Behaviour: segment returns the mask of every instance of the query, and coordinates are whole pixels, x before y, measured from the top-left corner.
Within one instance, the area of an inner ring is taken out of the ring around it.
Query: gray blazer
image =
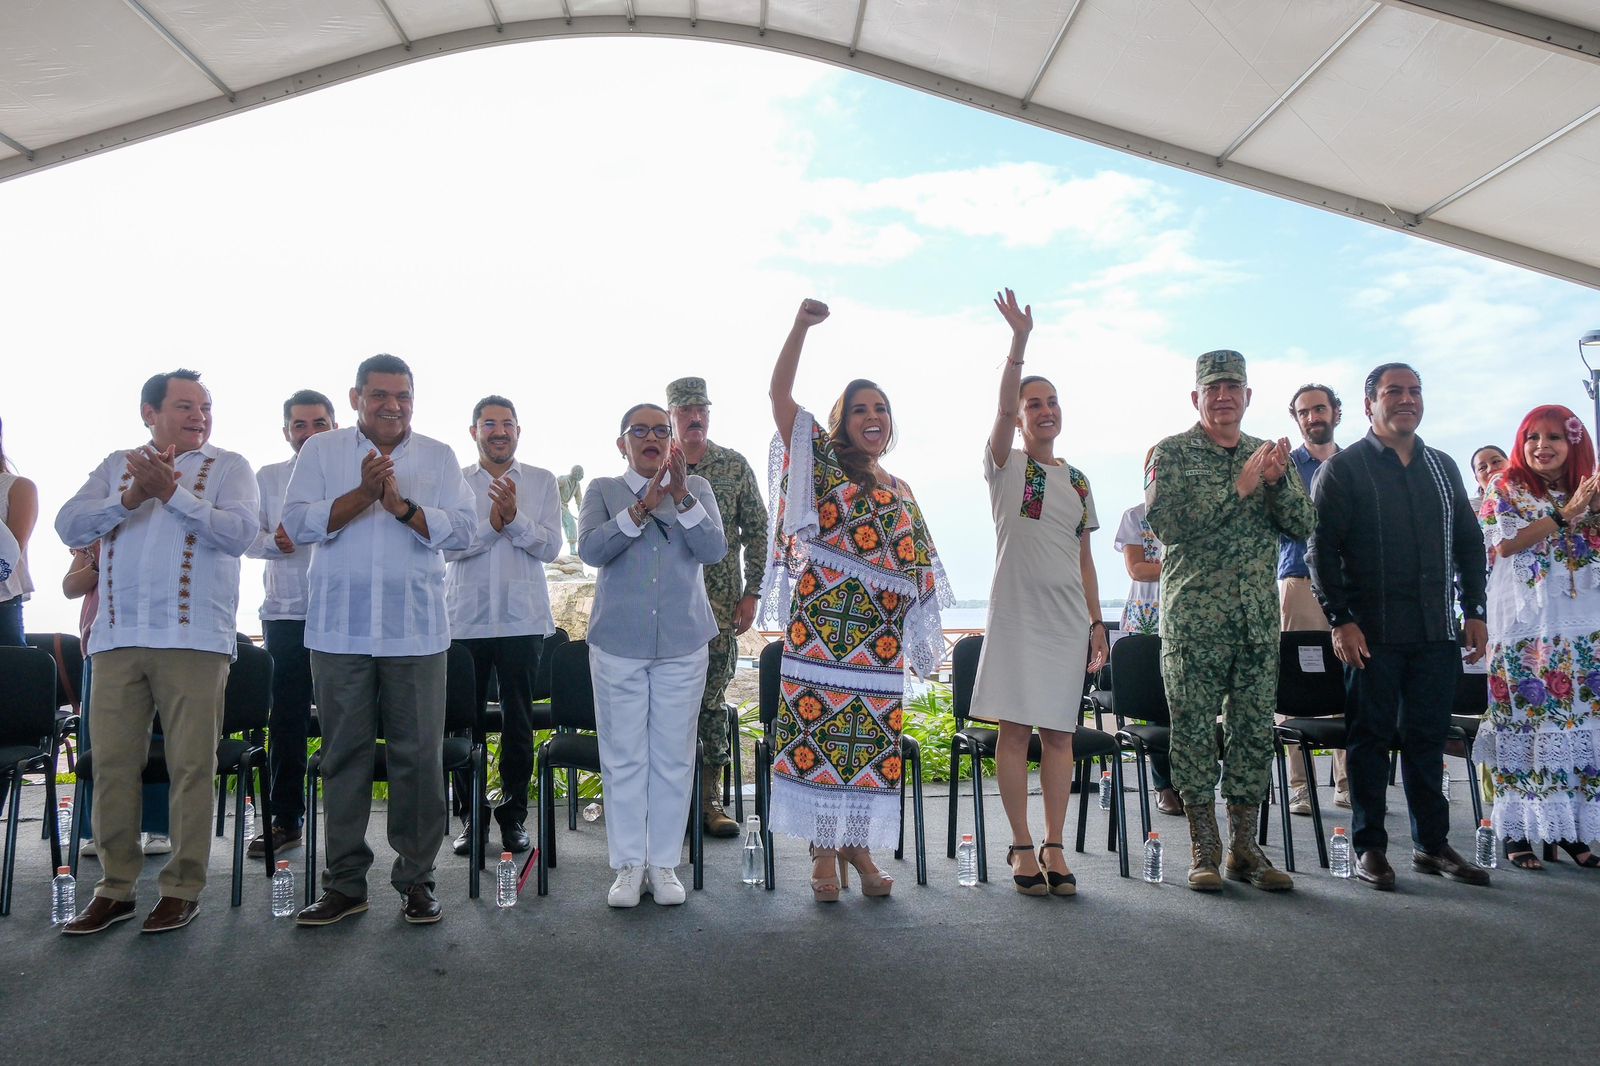
[[[704,587],[703,566],[719,562],[728,550],[721,519],[709,482],[697,475],[687,477],[688,489],[704,508],[707,516],[692,528],[679,525],[674,501],[665,498],[637,537],[627,536],[616,519],[639,499],[620,476],[595,478],[585,490],[579,521],[578,553],[583,562],[600,570],[586,639],[606,653],[627,658],[666,658],[690,654],[708,643],[719,631]]]

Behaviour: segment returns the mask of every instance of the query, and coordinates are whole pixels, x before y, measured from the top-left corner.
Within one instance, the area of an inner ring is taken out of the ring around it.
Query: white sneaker
[[[80,838],[79,854],[83,857],[98,857],[98,849],[94,838]]]
[[[666,906],[683,904],[686,899],[686,890],[672,867],[647,867],[645,875],[645,891],[649,891],[658,905]]]
[[[149,856],[171,853],[172,849],[170,837],[166,835],[150,834],[142,834],[142,847],[144,855]]]
[[[1309,816],[1312,812],[1308,786],[1292,787],[1289,808],[1291,814]]]
[[[615,879],[607,894],[607,905],[614,908],[633,908],[639,904],[644,874],[643,867],[637,866],[625,866],[617,871]]]

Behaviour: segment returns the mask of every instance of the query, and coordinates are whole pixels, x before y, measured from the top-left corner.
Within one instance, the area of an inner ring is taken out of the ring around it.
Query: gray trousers
[[[445,713],[447,653],[420,656],[376,657],[311,651],[311,667],[322,736],[322,769],[326,823],[326,863],[321,886],[359,900],[367,897],[367,873],[375,856],[365,840],[370,816],[376,740],[381,731],[387,742],[385,752],[389,785],[388,840],[396,855],[390,882],[403,893],[416,884],[434,885],[434,862],[448,828],[442,754]]]

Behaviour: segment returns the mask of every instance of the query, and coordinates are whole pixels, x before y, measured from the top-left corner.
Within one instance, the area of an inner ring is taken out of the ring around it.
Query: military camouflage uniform
[[[727,765],[730,759],[730,741],[724,704],[726,689],[736,670],[738,651],[734,622],[737,605],[744,595],[760,595],[766,555],[767,514],[753,469],[739,452],[709,442],[702,461],[688,467],[688,472],[705,478],[711,486],[727,536],[729,550],[721,561],[705,568],[706,591],[720,630],[710,643],[707,679],[699,720],[699,735],[708,767],[717,768]],[[741,567],[739,547],[744,548]]]
[[[1244,434],[1231,455],[1197,424],[1187,432],[1164,439],[1155,448],[1145,478],[1148,525],[1165,546],[1160,604],[1161,667],[1172,718],[1171,777],[1186,804],[1210,804],[1217,777],[1214,720],[1219,711],[1225,715],[1224,798],[1229,805],[1258,805],[1266,798],[1273,747],[1271,738],[1279,657],[1279,604],[1275,580],[1279,535],[1307,538],[1315,527],[1315,510],[1299,478],[1291,475],[1240,500],[1234,487],[1245,464],[1264,441]]]

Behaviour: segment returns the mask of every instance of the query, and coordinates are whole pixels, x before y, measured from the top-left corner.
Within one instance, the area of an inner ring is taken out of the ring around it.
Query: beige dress
[[[1081,534],[1099,528],[1092,496],[1086,476],[1065,462],[1053,467],[1033,461],[1021,450],[1013,449],[1004,467],[995,467],[989,447],[984,444],[983,463],[997,535],[997,553],[986,630],[971,709],[972,717],[995,721],[1007,721],[1063,731],[1076,730],[1088,656],[1090,619],[1082,585],[1079,552]]]

